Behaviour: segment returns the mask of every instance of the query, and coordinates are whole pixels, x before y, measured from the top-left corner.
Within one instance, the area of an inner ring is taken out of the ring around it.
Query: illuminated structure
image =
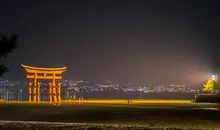
[[[216,84],[217,80],[217,76],[213,74],[212,77],[212,79],[207,81],[207,83],[202,85],[204,86],[203,90],[206,91],[211,91],[209,92],[215,93],[215,89],[216,90],[218,85]]]
[[[208,80],[206,84],[203,84],[204,88],[202,89],[205,91],[209,91],[213,92],[215,88],[215,85],[214,80]]]
[[[212,80],[215,81],[217,81],[217,76],[213,74],[212,76]]]
[[[57,83],[56,85],[56,80],[61,79],[62,79],[62,73],[65,72],[67,67],[57,68],[43,68],[35,67],[24,65],[23,64],[20,66],[24,67],[27,72],[27,76],[25,76],[29,79],[33,79],[33,82],[29,82],[29,101],[38,102],[39,104],[40,100],[40,82],[37,82],[38,79],[50,79],[53,81],[49,83],[49,101],[51,102],[60,103],[61,101],[61,93],[60,95],[61,89],[61,83]]]

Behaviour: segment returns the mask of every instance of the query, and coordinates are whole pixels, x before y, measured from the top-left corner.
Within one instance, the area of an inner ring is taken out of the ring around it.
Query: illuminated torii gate
[[[60,95],[61,89],[61,83],[57,83],[57,86],[56,84],[56,80],[61,79],[62,79],[62,73],[65,72],[67,67],[57,68],[42,68],[29,66],[21,64],[22,68],[23,66],[27,72],[27,76],[25,76],[29,79],[33,79],[33,82],[29,82],[29,99],[30,103],[31,101],[38,102],[39,104],[40,100],[40,82],[37,82],[37,79],[51,79],[52,81],[53,82],[49,83],[49,97],[50,102],[54,102],[57,103],[57,102],[61,103],[61,93]]]

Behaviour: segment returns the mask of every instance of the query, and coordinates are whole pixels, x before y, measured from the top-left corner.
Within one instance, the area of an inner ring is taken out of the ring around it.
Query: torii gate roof
[[[21,63],[22,68],[23,66],[27,72],[40,72],[38,73],[44,72],[42,73],[47,72],[45,73],[50,72],[52,72],[57,73],[55,72],[59,73],[61,72],[61,73],[65,71],[66,71],[67,67],[65,66],[66,67],[56,68],[43,68],[37,67],[29,66],[22,64]]]

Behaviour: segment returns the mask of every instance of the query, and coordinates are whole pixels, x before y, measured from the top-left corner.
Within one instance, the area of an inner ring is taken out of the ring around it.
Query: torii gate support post
[[[61,83],[58,83],[58,101],[60,105],[61,103]]]
[[[33,79],[33,83],[31,82],[29,82],[29,101],[32,102],[33,100],[34,104],[36,102],[40,103],[40,82],[37,82],[38,79],[51,79],[52,81],[52,83],[49,83],[49,94],[50,98],[49,99],[50,103],[54,102],[55,103],[59,102],[60,104],[61,102],[61,92],[60,94],[61,83],[58,83],[56,86],[56,80],[58,79],[62,79],[62,76],[58,76],[55,74],[59,74],[59,75],[66,71],[66,68],[68,67],[56,68],[43,68],[28,66],[22,64],[22,67],[24,67],[28,74],[27,73],[27,78],[29,79]],[[42,76],[43,73],[44,76]],[[40,73],[41,75],[39,75]]]
[[[57,95],[56,88],[57,88],[56,85],[55,79],[56,81],[55,76],[55,74],[53,74],[52,84],[52,88],[53,92],[52,90],[53,96],[54,103],[55,102],[57,102]]]
[[[52,90],[53,91],[52,87],[52,83],[49,83],[49,101],[51,104],[53,100],[52,99],[53,95],[51,94],[53,94]]]
[[[37,85],[37,73],[34,73],[34,87],[33,85],[34,89],[34,103],[36,103],[37,97],[37,91],[36,93]]]
[[[38,93],[37,98],[38,96],[38,103],[40,103],[40,82],[37,83],[38,89],[37,88],[38,92],[36,93]]]
[[[33,83],[29,82],[29,102],[33,101],[32,100],[32,84]]]
[[[60,105],[61,101],[61,83],[56,84],[58,85],[53,85],[53,83],[49,83],[49,91],[50,99],[50,103],[54,102],[58,102]]]

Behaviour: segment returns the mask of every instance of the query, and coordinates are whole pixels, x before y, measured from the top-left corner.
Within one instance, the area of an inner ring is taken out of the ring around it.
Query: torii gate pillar
[[[37,82],[38,79],[48,79],[52,80],[52,83],[49,83],[49,99],[52,104],[52,102],[57,103],[61,103],[61,83],[57,83],[56,85],[56,80],[61,79],[62,79],[62,73],[65,72],[67,67],[57,68],[43,68],[35,67],[24,65],[23,64],[20,66],[24,67],[27,72],[27,73],[26,77],[29,79],[33,79],[33,82],[29,82],[29,101],[31,102],[33,101],[34,103],[37,102],[39,103],[40,101],[40,82]]]

